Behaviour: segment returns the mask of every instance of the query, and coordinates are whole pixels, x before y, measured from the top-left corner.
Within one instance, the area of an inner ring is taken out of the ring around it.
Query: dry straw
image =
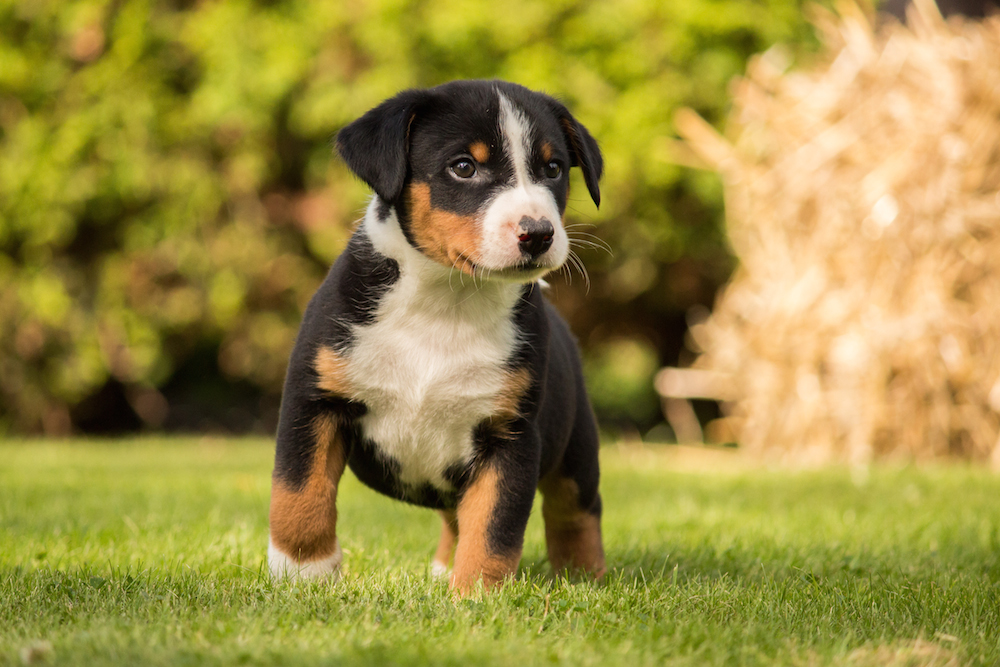
[[[854,463],[899,456],[910,459],[957,457],[1000,465],[1000,23],[1000,16],[985,21],[942,18],[931,0],[924,0],[911,9],[907,27],[891,22],[876,29],[858,6],[846,5],[817,21],[829,60],[807,71],[786,71],[781,53],[773,50],[756,59],[736,86],[730,140],[722,138],[690,111],[678,115],[678,127],[690,148],[724,176],[729,237],[740,266],[707,321],[691,329],[692,338],[702,353],[695,366],[718,375],[730,396],[727,425],[740,444],[753,453],[800,462],[846,461]]]

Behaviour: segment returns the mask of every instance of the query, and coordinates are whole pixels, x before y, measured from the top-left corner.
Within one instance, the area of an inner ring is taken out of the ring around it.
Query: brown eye
[[[561,174],[562,169],[560,165],[555,161],[550,162],[544,167],[543,172],[546,177],[550,179],[554,179],[558,178]]]
[[[476,173],[476,167],[469,159],[461,159],[451,165],[451,170],[458,178],[465,179],[472,178]]]

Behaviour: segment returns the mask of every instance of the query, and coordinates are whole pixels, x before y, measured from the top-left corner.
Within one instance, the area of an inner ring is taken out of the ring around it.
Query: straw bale
[[[982,21],[954,18],[944,21],[930,0],[916,2],[906,27],[894,22],[875,28],[857,6],[841,5],[838,15],[819,15],[818,24],[828,58],[813,68],[786,72],[786,59],[777,48],[757,58],[737,85],[728,139],[720,136],[690,111],[677,116],[677,126],[692,151],[723,174],[725,188],[728,234],[740,266],[719,297],[711,317],[690,332],[701,353],[694,367],[717,373],[730,388],[728,424],[743,447],[759,454],[802,462],[843,461],[861,463],[882,457],[928,458],[957,457],[1000,464],[1000,26],[1000,16]]]

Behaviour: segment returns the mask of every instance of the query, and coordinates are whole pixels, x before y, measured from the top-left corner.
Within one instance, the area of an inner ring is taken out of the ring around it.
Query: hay
[[[893,22],[876,29],[855,5],[817,21],[830,61],[809,71],[785,71],[781,52],[773,50],[756,59],[736,86],[730,143],[690,112],[678,115],[677,125],[689,148],[724,175],[729,238],[740,265],[709,318],[690,332],[701,354],[694,367],[720,374],[732,397],[727,424],[742,446],[753,452],[803,462],[844,461],[857,463],[899,455],[912,460],[951,456],[1000,464],[1000,29],[1000,16],[983,21],[941,18],[931,0],[923,0],[909,18],[909,28]]]

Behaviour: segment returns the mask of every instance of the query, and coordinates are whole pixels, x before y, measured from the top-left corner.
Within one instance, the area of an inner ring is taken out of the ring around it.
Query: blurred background
[[[612,248],[581,251],[590,276],[554,277],[552,295],[581,341],[594,406],[605,430],[632,435],[659,434],[664,419],[652,379],[661,366],[689,366],[697,356],[687,328],[702,323],[737,263],[723,229],[723,184],[716,172],[689,168],[674,125],[675,111],[686,107],[720,130],[731,107],[731,81],[746,70],[749,58],[779,43],[790,62],[812,59],[821,44],[808,19],[819,10],[796,0],[513,0],[502,5],[457,0],[235,0],[224,2],[188,0],[6,0],[0,4],[0,434],[117,433],[143,431],[273,432],[287,358],[305,305],[361,216],[369,192],[331,152],[331,139],[338,129],[398,90],[465,78],[502,78],[561,98],[601,142],[607,164],[599,212],[576,179],[566,221]],[[694,402],[702,422],[719,414],[715,402]]]
[[[581,340],[599,419],[609,428],[645,432],[663,420],[651,382],[656,369],[683,356],[687,312],[708,306],[734,265],[722,235],[722,190],[715,174],[677,167],[671,160],[673,110],[688,105],[713,122],[721,122],[727,108],[727,84],[752,55],[777,42],[810,49],[816,43],[798,0],[660,0],[479,3],[456,0],[261,1],[105,0],[13,0],[0,4],[0,432],[61,434],[124,432],[145,429],[268,432],[274,428],[285,366],[304,306],[349,237],[370,193],[331,152],[331,138],[339,128],[399,90],[476,77],[511,80],[562,98],[601,142],[607,164],[599,212],[576,182],[567,221],[613,248],[581,252],[591,278],[555,279],[553,295]]]

